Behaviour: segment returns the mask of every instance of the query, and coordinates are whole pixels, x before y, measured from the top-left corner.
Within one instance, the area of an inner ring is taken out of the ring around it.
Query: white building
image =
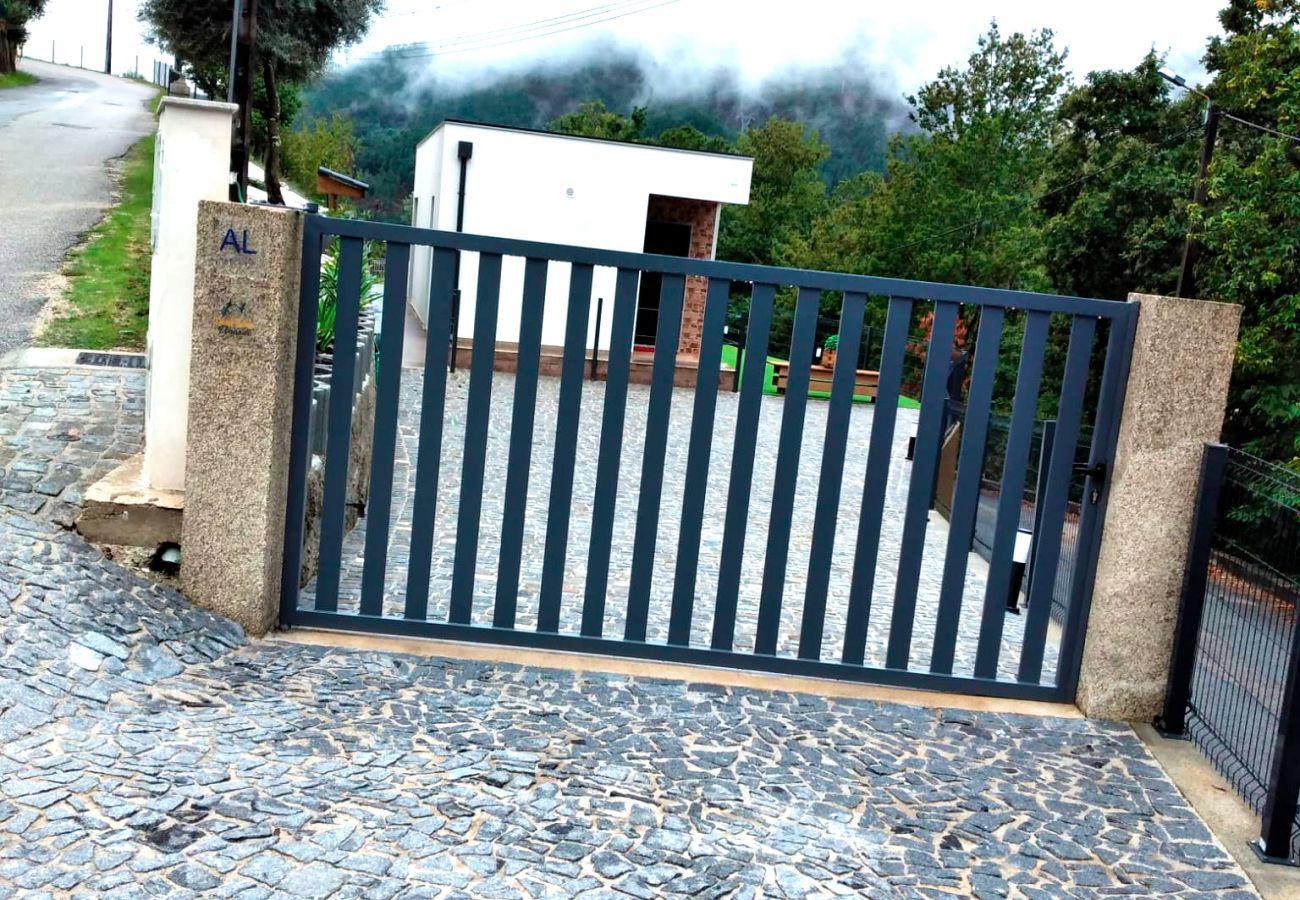
[[[413,199],[413,226],[438,229],[614,250],[713,258],[722,203],[748,203],[753,159],[726,154],[681,150],[447,120],[417,145]],[[524,260],[507,257],[503,264],[497,332],[498,346],[518,342]],[[542,336],[544,348],[563,345],[569,276],[567,264],[550,264]],[[698,354],[705,287],[703,278],[689,278],[678,352]],[[458,334],[466,345],[473,334],[478,255],[463,254],[460,278],[461,299]],[[414,246],[408,298],[422,323],[426,323],[432,253],[431,248]],[[637,345],[652,344],[659,298],[658,278],[643,277],[635,331]],[[612,306],[615,270],[601,267],[595,270],[588,347],[592,344],[597,297]],[[607,308],[601,322],[600,349],[609,348],[612,309]],[[464,168],[464,194],[459,193]]]

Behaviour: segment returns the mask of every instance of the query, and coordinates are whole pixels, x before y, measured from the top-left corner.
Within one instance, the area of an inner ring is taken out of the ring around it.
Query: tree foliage
[[[383,10],[384,0],[258,0],[254,69],[262,85],[257,109],[265,126],[265,165],[268,194],[273,202],[281,202],[279,183],[282,130],[297,112],[285,108],[281,91],[283,84],[301,84],[321,74],[334,50],[360,40],[374,15]],[[199,86],[215,97],[226,93],[233,6],[228,0],[142,0],[138,17],[148,25],[150,39],[191,66]]]
[[[1252,129],[1230,119],[1224,122],[1211,173],[1208,204],[1191,212],[1206,249],[1196,275],[1202,296],[1242,304],[1243,316],[1230,397],[1225,439],[1273,459],[1300,461],[1300,197],[1300,142]],[[1205,61],[1213,78],[1207,92],[1230,114],[1287,134],[1300,134],[1300,1],[1282,0],[1260,3],[1233,0],[1220,16],[1226,35],[1211,42]]]
[[[27,40],[27,23],[43,15],[47,0],[0,0],[0,74],[11,74],[16,71],[18,48]]]
[[[321,199],[315,190],[317,170],[323,166],[345,174],[354,170],[356,146],[352,120],[347,116],[336,113],[328,119],[318,118],[310,123],[301,123],[296,129],[286,133],[283,138],[283,170],[287,181],[306,194]]]

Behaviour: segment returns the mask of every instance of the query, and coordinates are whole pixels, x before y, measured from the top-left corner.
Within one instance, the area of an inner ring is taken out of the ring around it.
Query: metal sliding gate
[[[1009,697],[1067,701],[1073,699],[1136,313],[1127,303],[589,249],[310,216],[306,217],[282,604],[283,624],[527,646]],[[369,498],[358,526],[349,531],[349,499],[354,387],[370,359],[347,351],[334,353],[323,448],[311,430],[322,249],[337,239],[336,348],[357,344],[366,241],[387,244]],[[855,369],[839,364],[826,391],[809,390],[820,314],[833,308],[838,316],[838,359],[857,360],[865,325],[884,323],[874,404],[855,399]],[[1022,609],[1011,610],[1032,437],[1044,418],[1054,420],[1051,455],[1034,493],[1032,556]],[[428,340],[422,369],[402,369],[408,271],[419,247],[429,247]],[[461,257],[473,258],[473,351],[468,369],[449,374],[450,335]],[[639,358],[631,346],[641,274],[661,273],[659,311],[653,360]],[[604,383],[586,380],[596,292],[612,297]],[[729,312],[748,319],[745,351],[726,358],[739,369],[739,393],[718,392]],[[683,311],[701,336],[694,388],[675,387]],[[789,380],[780,397],[768,390],[770,341],[789,322]],[[945,444],[959,442],[946,522],[931,508]],[[498,325],[517,331],[514,375],[493,372]],[[971,553],[977,513],[995,516],[989,563]],[[969,374],[952,397],[951,359],[970,353]],[[1005,443],[988,453],[994,412],[1009,420]],[[562,322],[563,345],[543,345],[544,321]],[[702,311],[688,308],[688,280],[702,286]],[[960,432],[948,431],[954,402],[963,405]],[[1075,447],[1090,432],[1084,463]]]

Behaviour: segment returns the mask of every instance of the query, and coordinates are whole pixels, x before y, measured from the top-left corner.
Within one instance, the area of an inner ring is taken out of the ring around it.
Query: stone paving
[[[491,624],[504,502],[514,378],[497,372],[493,384],[475,591],[474,624]],[[829,590],[822,658],[837,661],[842,647],[873,407],[853,406]],[[624,627],[646,426],[648,386],[631,385],[629,391],[604,628],[606,635],[621,636]],[[767,396],[762,403],[736,631],[736,649],[751,650],[754,644],[783,400]],[[666,640],[677,548],[694,391],[678,388],[673,395],[648,632],[650,641]],[[605,383],[584,383],[560,631],[579,633]],[[819,479],[827,404],[810,400],[804,429],[778,652],[793,656],[797,649]],[[535,628],[549,499],[559,379],[543,378],[539,384],[519,593],[519,628]],[[724,392],[718,396],[692,632],[692,645],[706,647],[710,644],[738,396]],[[449,375],[429,606],[430,619],[447,619],[457,528],[468,374],[463,371]],[[418,447],[422,371],[403,370],[384,614],[400,615],[404,605]],[[899,410],[867,646],[867,664],[884,665],[911,464],[905,460],[906,442],[915,429],[916,410]],[[927,529],[909,669],[927,670],[930,662],[948,530],[945,520],[933,512]],[[988,566],[971,553],[965,580],[954,673],[972,674]],[[345,539],[339,608],[349,612],[358,609],[365,542],[365,520]],[[1008,615],[998,673],[1006,679],[1017,676],[1024,618]],[[1046,650],[1043,683],[1054,683],[1059,637],[1053,628]],[[313,607],[315,583],[306,587],[300,604]]]
[[[86,488],[140,450],[144,433],[144,372],[87,368],[33,368],[29,369],[0,369],[0,508],[40,516],[70,528]]]
[[[51,518],[49,500],[38,515],[0,510],[0,898],[450,897],[1091,897],[1108,894],[1254,897],[1254,890],[1127,727],[1078,720],[953,711],[667,681],[245,640],[239,628],[105,558]],[[85,483],[138,428],[139,376],[78,370],[0,374],[0,393],[30,398],[0,412],[5,438],[27,436],[37,451],[78,470],[66,489]],[[78,433],[110,440],[80,456],[49,454],[49,433],[70,433],[59,410],[58,384],[88,402]]]
[[[1254,897],[1242,875],[1127,727],[1076,720],[940,710],[647,679],[273,643],[245,644],[238,628],[190,605],[174,592],[125,572],[58,527],[14,514],[0,521],[0,897],[519,897],[1091,897],[1108,894]]]

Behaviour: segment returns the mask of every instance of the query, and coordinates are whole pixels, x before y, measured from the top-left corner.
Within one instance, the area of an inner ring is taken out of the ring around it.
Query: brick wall
[[[692,229],[689,257],[708,260],[712,255],[718,203],[714,202],[650,195],[646,220],[690,225]],[[707,279],[692,275],[686,280],[685,298],[678,347],[678,354],[698,355],[700,351],[702,324],[707,288]]]

